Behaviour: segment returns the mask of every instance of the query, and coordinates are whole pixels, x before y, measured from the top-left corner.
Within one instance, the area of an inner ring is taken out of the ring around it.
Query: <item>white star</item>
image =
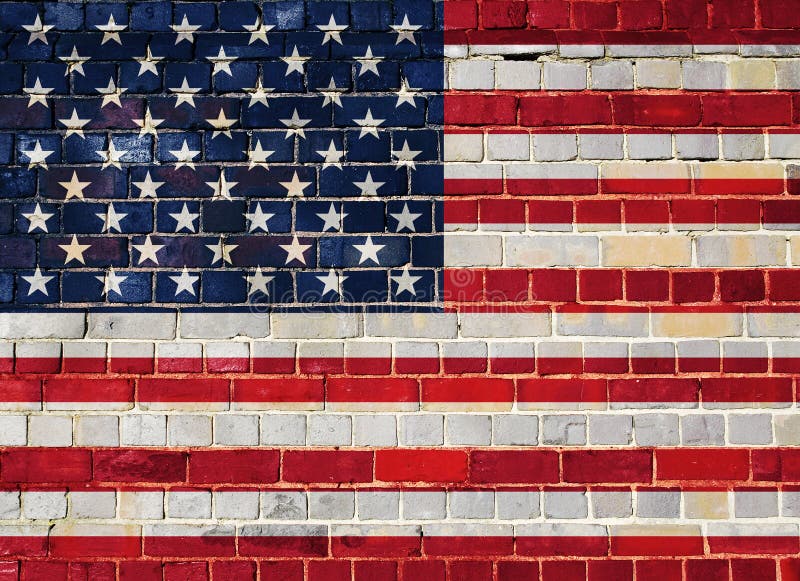
[[[233,263],[229,254],[239,246],[237,245],[226,245],[221,237],[216,244],[210,244],[204,245],[215,254],[214,255],[211,260],[212,265],[221,260],[223,260],[227,265]]]
[[[248,45],[260,40],[269,46],[269,44],[267,33],[273,29],[275,25],[267,25],[262,23],[260,18],[257,18],[253,25],[243,25],[244,29],[251,33]]]
[[[147,134],[151,134],[154,136],[158,136],[156,128],[166,120],[164,119],[153,119],[149,107],[145,111],[144,119],[132,119],[140,128],[139,136],[141,137]]]
[[[333,166],[341,169],[341,159],[344,155],[344,150],[337,150],[332,139],[327,150],[317,150],[316,153],[324,158],[323,169]]]
[[[391,25],[391,27],[397,34],[396,45],[401,43],[402,41],[407,40],[416,45],[416,41],[414,36],[414,32],[420,29],[422,25],[411,25],[407,14],[405,14],[402,23],[399,25]]]
[[[342,45],[341,34],[347,27],[346,25],[339,25],[337,24],[333,15],[331,14],[328,25],[317,25],[317,28],[321,31],[325,33],[321,44],[323,45],[332,40]]]
[[[199,217],[199,213],[195,213],[189,212],[187,204],[184,202],[182,209],[180,213],[172,213],[168,214],[177,222],[175,229],[175,233],[185,228],[186,229],[191,232],[196,232],[194,221]]]
[[[150,46],[147,44],[146,50],[146,54],[145,58],[135,59],[140,64],[140,68],[137,77],[139,77],[146,73],[151,73],[157,76],[159,76],[157,65],[164,57],[154,57],[151,52]]]
[[[83,191],[87,186],[91,185],[91,182],[83,182],[78,179],[77,172],[74,170],[70,182],[58,182],[60,186],[66,189],[65,200],[68,200],[72,198],[84,199],[84,195]]]
[[[25,155],[28,159],[29,165],[28,164],[29,169],[39,166],[47,170],[47,165],[46,160],[50,155],[54,153],[54,150],[43,150],[39,141],[37,140],[32,150],[21,150],[21,153]]]
[[[296,134],[300,137],[305,138],[304,128],[312,119],[301,119],[296,108],[295,108],[290,119],[280,119],[279,121],[289,128],[286,133],[287,140],[292,134]]]
[[[123,231],[120,225],[120,221],[128,215],[127,213],[117,213],[113,204],[109,204],[106,214],[100,213],[94,214],[104,222],[102,232],[109,232],[114,231],[119,232]]]
[[[293,238],[292,243],[287,245],[279,245],[283,250],[287,252],[285,263],[287,265],[294,260],[296,260],[305,265],[306,263],[304,252],[311,248],[311,245],[300,244],[296,235]]]
[[[68,137],[73,134],[85,139],[83,127],[91,121],[91,119],[83,119],[78,117],[77,111],[73,106],[73,112],[69,118],[61,119],[57,120],[66,127],[67,131],[64,137]]]
[[[360,245],[356,244],[352,246],[361,253],[359,264],[362,264],[367,261],[370,260],[374,262],[378,265],[380,264],[377,253],[386,246],[374,244],[370,236],[368,236],[366,242]]]
[[[213,189],[213,198],[218,199],[231,199],[231,189],[236,186],[239,182],[227,182],[225,175],[225,171],[221,169],[219,178],[217,182],[206,182],[206,184]]]
[[[401,213],[395,213],[389,214],[398,221],[398,223],[396,231],[399,232],[406,228],[412,232],[416,232],[415,225],[415,220],[419,218],[422,214],[420,213],[411,213],[406,202]]]
[[[85,77],[83,65],[86,61],[90,60],[90,57],[84,57],[80,56],[75,46],[74,45],[71,54],[67,56],[58,57],[68,65],[66,75],[74,71]]]
[[[258,103],[262,103],[265,107],[269,107],[267,99],[267,92],[273,92],[274,88],[263,88],[260,77],[257,81],[256,87],[252,89],[246,89],[246,92],[250,94],[250,101],[248,107],[249,108]]]
[[[395,106],[397,108],[405,103],[409,104],[416,109],[415,95],[411,92],[415,91],[419,91],[419,89],[409,87],[407,79],[403,77],[400,90],[397,93],[397,102]]]
[[[113,266],[112,266],[106,275],[95,276],[95,278],[104,284],[103,292],[107,297],[109,292],[114,292],[121,296],[122,296],[122,292],[120,286],[128,277],[119,275],[115,273]]]
[[[253,276],[244,275],[249,285],[248,297],[259,291],[268,296],[269,296],[269,291],[267,285],[276,277],[264,275],[261,270],[260,266],[258,266]]]
[[[113,14],[110,14],[107,23],[102,25],[95,25],[96,28],[104,33],[101,43],[101,46],[107,42],[113,41],[122,46],[122,43],[118,32],[127,28],[127,25],[117,25],[114,18]]]
[[[21,25],[25,30],[30,33],[28,44],[29,45],[38,40],[47,45],[48,41],[46,33],[52,29],[55,25],[43,25],[40,17],[37,13],[34,23],[31,25]]]
[[[151,261],[157,265],[159,264],[157,256],[157,252],[162,249],[165,245],[153,244],[150,236],[148,235],[143,244],[132,244],[132,247],[140,253],[137,265],[147,260]]]
[[[331,269],[326,276],[315,275],[317,279],[324,284],[324,287],[320,294],[323,298],[328,292],[335,292],[341,296],[341,283],[349,277],[343,276],[339,279],[339,277],[334,270]]]
[[[194,158],[201,152],[198,150],[191,150],[186,139],[184,139],[181,149],[177,150],[169,150],[169,154],[176,158],[175,170],[185,166],[193,170],[195,169]]]
[[[393,156],[397,158],[397,167],[407,166],[415,170],[415,164],[413,160],[421,154],[421,151],[410,150],[407,140],[405,140],[403,146],[400,150],[394,150],[391,152]]]
[[[369,170],[366,177],[363,182],[354,182],[352,183],[361,190],[360,193],[361,196],[378,196],[378,189],[382,186],[387,182],[378,182],[374,181]]]
[[[319,213],[315,214],[324,222],[322,229],[323,233],[329,230],[339,231],[341,227],[341,222],[348,214],[337,212],[333,203],[330,206],[326,213]]]
[[[194,94],[199,92],[201,89],[188,86],[188,82],[185,76],[180,87],[172,88],[168,88],[168,90],[176,94],[177,100],[175,106],[176,108],[183,103],[188,103],[191,107],[195,108],[194,98]]]
[[[291,55],[287,57],[280,57],[287,65],[287,70],[284,76],[288,76],[293,72],[297,72],[303,75],[304,73],[304,64],[311,57],[300,56],[296,45],[295,44]]]
[[[394,282],[396,282],[398,286],[395,292],[397,296],[404,292],[409,292],[412,296],[416,296],[415,282],[416,283],[423,277],[419,276],[411,276],[407,265],[402,271],[402,274],[398,276],[390,275],[390,279]]]
[[[370,46],[369,45],[363,57],[356,57],[356,60],[360,65],[358,76],[361,76],[368,72],[373,72],[376,76],[380,76],[377,66],[380,61],[384,59],[380,57],[374,57]]]
[[[236,56],[227,56],[224,50],[224,47],[220,46],[217,56],[207,57],[207,60],[211,61],[214,65],[212,75],[212,77],[220,72],[224,72],[229,76],[234,77],[230,68],[231,63],[236,60]]]
[[[191,44],[194,42],[194,33],[202,26],[198,25],[190,25],[186,14],[184,14],[182,21],[179,25],[170,25],[174,32],[178,33],[175,42],[175,46],[184,40],[188,40]]]
[[[172,281],[176,283],[175,297],[176,297],[183,292],[188,292],[191,296],[196,296],[194,285],[199,279],[200,277],[196,275],[190,275],[186,266],[179,276],[168,276]]]
[[[321,93],[324,97],[323,103],[323,107],[331,103],[342,108],[343,108],[341,101],[340,92],[336,85],[334,80],[332,76],[328,86],[326,87],[327,91],[321,91]]]
[[[269,232],[267,222],[276,215],[272,213],[264,213],[261,208],[261,204],[257,203],[254,212],[247,212],[244,214],[246,218],[250,223],[248,232],[254,232],[260,229],[265,232]]]
[[[104,151],[95,151],[102,158],[103,162],[101,169],[105,169],[110,166],[113,166],[118,169],[122,169],[120,163],[121,157],[128,153],[129,150],[117,150],[115,146],[112,138],[109,138],[108,150]]]
[[[275,151],[261,149],[262,148],[260,140],[256,140],[256,147],[247,151],[249,163],[249,170],[251,170],[257,166],[263,167],[265,170],[267,167],[266,161]]]
[[[99,87],[95,89],[96,91],[104,96],[102,101],[101,108],[111,103],[115,104],[116,106],[121,107],[120,95],[128,89],[116,86],[113,78],[110,78],[107,87]]]
[[[386,119],[376,119],[372,117],[371,109],[368,108],[367,112],[364,118],[360,119],[353,119],[361,128],[359,140],[367,135],[372,135],[378,139],[377,127],[381,125]]]
[[[49,293],[46,287],[47,284],[56,277],[54,276],[43,276],[38,265],[33,276],[21,276],[29,285],[27,297],[38,291],[42,292],[45,296],[49,296]]]
[[[71,261],[76,260],[82,264],[86,264],[83,255],[86,250],[90,248],[91,244],[79,244],[77,237],[74,233],[72,239],[69,245],[59,245],[59,247],[66,252],[66,256],[64,261],[65,265]]]
[[[56,214],[50,213],[44,213],[41,208],[39,203],[37,203],[33,212],[31,213],[22,213],[22,216],[26,218],[29,222],[28,233],[34,232],[35,230],[39,229],[46,233],[48,232],[47,221]]]
[[[46,96],[55,89],[53,88],[47,88],[43,87],[38,76],[37,76],[33,87],[27,87],[22,90],[29,95],[28,107],[30,107],[37,103],[49,108]]]
[[[157,190],[166,182],[161,182],[153,181],[149,169],[143,181],[139,182],[132,182],[132,185],[136,186],[140,191],[139,198],[157,198]]]
[[[238,120],[235,118],[227,118],[223,109],[221,108],[217,118],[209,118],[205,120],[216,130],[212,133],[212,139],[220,135],[224,135],[229,138],[232,137],[230,129]]]
[[[287,197],[304,197],[304,190],[313,182],[308,182],[300,181],[298,177],[297,171],[295,171],[292,180],[288,182],[279,182],[281,186],[287,189]]]

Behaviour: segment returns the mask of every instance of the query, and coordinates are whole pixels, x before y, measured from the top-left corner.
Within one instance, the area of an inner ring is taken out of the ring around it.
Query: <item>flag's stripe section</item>
[[[525,231],[569,233],[575,231],[622,231],[623,225],[628,233],[673,230],[683,232],[720,230],[718,231],[757,230],[781,231],[793,237],[800,228],[800,208],[794,199],[760,199],[756,197],[739,198],[701,199],[670,195],[668,199],[652,199],[630,196],[605,195],[602,199],[546,199],[524,200],[513,197],[488,196],[475,198],[474,194],[470,196],[448,197],[444,202],[444,215],[445,229],[449,231],[473,231],[479,229],[486,231]]]
[[[326,408],[369,410],[371,404],[389,404],[384,411],[430,409],[460,403],[497,403],[501,409],[511,409],[513,402],[536,410],[535,403],[582,402],[597,404],[681,402],[680,407],[715,406],[725,404],[788,404],[794,401],[794,385],[800,357],[772,362],[779,374],[764,374],[765,361],[757,356],[738,358],[725,364],[726,373],[738,376],[719,375],[719,356],[714,342],[688,342],[683,346],[692,353],[679,359],[677,377],[674,359],[668,357],[633,360],[634,370],[631,374],[626,357],[616,355],[626,347],[617,343],[586,344],[565,341],[538,346],[548,355],[533,361],[531,345],[504,344],[509,351],[531,350],[531,357],[491,360],[492,375],[487,373],[486,360],[465,358],[454,363],[462,367],[460,375],[414,375],[409,377],[281,375],[265,377],[218,377],[205,374],[149,377],[137,379],[117,376],[88,378],[77,375],[49,376],[44,379],[29,375],[0,379],[0,401],[5,410],[56,411],[104,409],[109,411],[132,409],[136,403],[145,409],[180,409],[187,411],[238,409],[275,409],[320,410]],[[670,346],[660,343],[641,344],[648,351],[657,353]],[[415,363],[421,367],[430,364],[424,360]],[[519,376],[503,377],[502,371]],[[556,374],[570,377],[547,377]]]
[[[216,449],[130,448],[56,448],[4,448],[0,449],[0,481],[4,484],[84,484],[101,485],[114,483],[191,484],[319,484],[356,483],[365,484],[436,483],[452,485],[490,485],[513,484],[532,485],[563,484],[605,485],[624,484],[710,484],[724,482],[734,485],[757,485],[761,483],[800,483],[800,450],[796,448],[725,447],[612,449],[591,447],[572,449],[545,447],[533,449],[496,449],[472,447],[393,449],[358,448],[353,450],[272,448],[255,449],[237,448]]]

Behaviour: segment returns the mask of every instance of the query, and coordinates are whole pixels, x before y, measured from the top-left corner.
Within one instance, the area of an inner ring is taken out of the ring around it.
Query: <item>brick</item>
[[[579,94],[563,96],[528,96],[519,98],[519,119],[521,126],[540,127],[564,125],[598,125],[611,123],[611,103],[608,97],[601,95],[584,95]]]
[[[147,450],[125,449],[116,450],[96,450],[93,455],[93,470],[94,478],[99,481],[126,482],[183,482],[186,478],[186,455],[181,452],[160,452]]]
[[[558,453],[550,451],[480,451],[476,450],[471,452],[470,477],[473,482],[480,483],[552,483],[559,481],[558,470]]]
[[[279,463],[279,452],[271,450],[193,450],[189,458],[189,478],[192,483],[266,483],[278,481]]]
[[[540,89],[541,65],[537,63],[525,61],[498,61],[495,65],[495,88],[501,90],[536,90]]]
[[[603,474],[603,481],[609,483],[622,482],[650,482],[652,475],[652,465],[653,461],[651,452],[647,450],[594,450],[592,451],[564,451],[563,459],[564,480],[568,482],[596,482],[599,474]]]
[[[495,82],[495,72],[493,62],[488,60],[456,60],[449,63],[449,88],[453,90],[490,90],[494,88]]]
[[[701,120],[701,106],[699,97],[692,95],[649,95],[621,94],[612,96],[614,107],[614,121],[619,124],[641,126],[670,126],[675,127],[686,126],[693,127],[699,125]]]
[[[464,95],[448,95],[446,99],[445,120],[447,124],[458,125],[513,125],[516,119],[517,99],[512,96]]]
[[[394,482],[460,482],[466,480],[467,470],[467,453],[454,450],[395,450],[383,449],[376,452],[375,465],[375,473],[378,480]]]
[[[331,482],[372,482],[373,455],[371,452],[359,451],[286,451],[283,458],[282,479],[288,482],[308,482],[312,483]]]
[[[17,449],[8,449],[2,453],[2,462],[0,466],[0,477],[5,482],[88,482],[92,477],[92,456],[89,450],[77,449],[53,449],[19,448]],[[59,464],[52,461],[54,454],[58,454]]]

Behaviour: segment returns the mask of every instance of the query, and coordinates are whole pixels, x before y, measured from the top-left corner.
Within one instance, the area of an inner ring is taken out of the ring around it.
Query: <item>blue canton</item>
[[[301,1],[269,2],[0,3],[0,301],[8,306],[194,306],[299,305],[345,306],[394,305],[427,308],[439,304],[443,260],[442,205],[443,45],[441,3],[433,0]]]

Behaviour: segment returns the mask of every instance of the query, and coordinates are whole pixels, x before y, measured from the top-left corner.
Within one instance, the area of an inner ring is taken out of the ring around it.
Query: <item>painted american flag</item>
[[[208,2],[141,1],[0,3],[0,566],[0,580],[504,580],[800,579],[800,422],[795,403],[800,357],[800,186],[800,3],[788,0],[306,0]]]

